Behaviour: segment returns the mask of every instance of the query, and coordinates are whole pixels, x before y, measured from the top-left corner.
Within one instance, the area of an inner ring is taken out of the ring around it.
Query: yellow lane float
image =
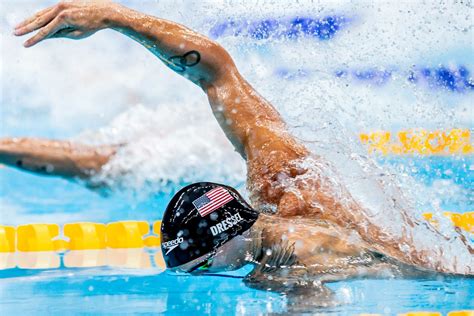
[[[448,313],[447,316],[474,316],[474,310],[464,310],[460,311],[453,311]]]
[[[165,264],[160,249],[160,232],[161,220],[153,223],[152,235],[150,231],[150,224],[145,221],[121,221],[107,224],[86,222],[64,224],[61,236],[61,227],[56,224],[33,224],[21,225],[16,228],[11,226],[0,226],[0,269],[9,269],[17,267],[23,269],[44,269],[59,268],[61,264],[60,252],[65,251],[62,261],[64,266],[68,268],[109,266],[114,267],[143,269],[152,267],[165,268]],[[145,247],[149,247],[150,251],[146,251]]]
[[[452,221],[453,226],[458,227],[468,232],[473,233],[474,233],[474,212],[459,213],[449,212],[443,212],[443,215],[448,218]],[[432,213],[424,213],[423,216],[428,221],[436,226],[438,223],[436,219],[435,220]]]
[[[424,311],[412,311],[414,312],[409,312],[397,315],[400,316],[441,316],[442,314],[438,312]],[[464,310],[460,311],[453,311],[448,313],[447,316],[474,316],[474,310]],[[359,314],[359,316],[382,316],[382,314],[369,314],[365,313],[363,314]]]
[[[97,249],[104,249],[107,247],[106,240],[106,228],[105,224],[82,222],[84,223],[70,223],[64,225],[64,235],[69,238],[69,243],[65,242],[63,245],[64,249],[76,250]]]
[[[153,223],[153,235],[149,234],[150,230],[150,224],[145,221],[121,221],[107,224],[84,222],[65,224],[63,228],[64,238],[60,236],[61,229],[59,225],[55,224],[33,224],[21,225],[16,228],[12,226],[4,226],[0,225],[0,252],[13,252],[17,251],[24,252],[53,251],[76,250],[121,249],[152,247],[156,247],[160,246],[160,231],[161,221],[157,221]]]
[[[417,311],[415,312],[411,312],[400,314],[398,315],[401,316],[442,316],[442,314],[438,312],[422,311]]]

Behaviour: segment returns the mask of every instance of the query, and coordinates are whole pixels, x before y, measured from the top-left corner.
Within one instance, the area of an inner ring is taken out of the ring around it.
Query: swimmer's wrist
[[[134,13],[139,15],[139,13],[130,9],[119,4],[114,4],[107,7],[107,8],[103,14],[102,19],[103,28],[108,28],[118,30],[129,27],[130,22],[129,19]]]

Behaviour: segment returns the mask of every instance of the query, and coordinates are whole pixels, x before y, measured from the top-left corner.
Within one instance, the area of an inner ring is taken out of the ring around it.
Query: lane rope
[[[144,221],[119,221],[106,224],[89,222],[65,223],[62,228],[57,224],[40,223],[20,225],[16,227],[0,225],[0,252],[15,252],[54,251],[77,250],[118,249],[141,248],[147,247],[151,248],[160,246],[160,232],[161,220],[151,223]],[[443,212],[444,216],[450,219],[453,225],[474,234],[474,212],[459,213],[451,212]],[[424,213],[423,217],[435,226],[439,223],[432,213]]]
[[[57,224],[39,223],[20,225],[16,227],[12,226],[0,225],[0,270],[15,268],[36,269],[57,268],[61,266],[61,257],[63,266],[70,267],[115,266],[134,268],[156,268],[165,269],[160,247],[160,232],[161,220],[150,223],[146,221],[122,221],[105,224],[101,223],[86,222],[68,223],[61,226]],[[450,219],[454,226],[474,234],[474,212],[459,213],[449,212],[443,212],[444,216]],[[424,213],[423,217],[436,227],[440,223],[432,213]]]

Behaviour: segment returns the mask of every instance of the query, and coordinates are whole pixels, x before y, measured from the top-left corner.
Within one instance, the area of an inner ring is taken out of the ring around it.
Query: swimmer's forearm
[[[102,166],[109,161],[110,157],[115,153],[115,148],[111,146],[96,147],[72,143],[67,141],[58,141],[24,138],[6,138],[0,140],[0,163],[13,167],[39,174],[65,177],[87,179],[101,170]]]
[[[224,75],[231,74],[236,70],[230,55],[218,43],[179,24],[147,15],[108,1],[64,1],[40,11],[16,26],[14,32],[15,36],[22,36],[38,30],[38,32],[24,43],[25,47],[31,47],[49,38],[64,38],[81,39],[87,37],[102,29],[109,28],[116,30],[139,42],[153,53],[169,67],[202,87],[206,88]]]
[[[106,14],[104,18],[104,23],[107,27],[120,32],[140,43],[148,49],[170,68],[176,72],[184,76],[200,86],[212,83],[235,69],[235,66],[229,54],[219,44],[204,36],[180,24],[151,16],[120,6],[113,6]]]

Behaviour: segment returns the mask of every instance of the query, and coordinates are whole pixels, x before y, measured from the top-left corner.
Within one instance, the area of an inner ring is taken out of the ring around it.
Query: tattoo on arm
[[[200,61],[201,57],[199,52],[194,50],[188,52],[183,55],[179,55],[170,57],[168,59],[167,65],[175,71],[178,72],[185,72],[188,67],[192,67],[197,65]]]

